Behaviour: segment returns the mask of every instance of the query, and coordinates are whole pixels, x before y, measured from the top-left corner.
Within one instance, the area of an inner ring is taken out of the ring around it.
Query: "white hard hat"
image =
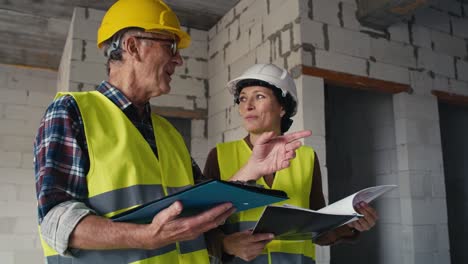
[[[295,104],[294,108],[291,114],[291,117],[295,115],[297,111],[297,104],[298,104],[296,88],[295,84],[292,78],[285,69],[276,66],[272,64],[256,64],[251,67],[245,71],[242,75],[237,78],[233,79],[227,83],[227,87],[232,95],[236,95],[237,85],[240,81],[248,79],[260,80],[266,82],[282,91],[282,96],[285,97],[289,92]]]

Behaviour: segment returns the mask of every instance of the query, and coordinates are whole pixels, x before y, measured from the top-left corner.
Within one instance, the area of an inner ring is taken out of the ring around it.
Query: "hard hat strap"
[[[105,57],[109,57],[113,59],[116,59],[111,57],[113,57],[113,56],[116,52],[121,53],[121,43],[122,35],[124,34],[116,34],[112,39],[111,43],[110,44],[106,49],[104,52]]]

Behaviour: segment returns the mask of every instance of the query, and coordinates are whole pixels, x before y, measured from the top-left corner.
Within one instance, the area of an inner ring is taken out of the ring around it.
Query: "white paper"
[[[362,215],[355,211],[354,207],[361,202],[369,203],[381,195],[392,189],[398,187],[395,185],[382,185],[366,188],[331,204],[317,211],[321,213],[340,215],[356,215],[356,217],[347,223],[356,220],[358,217],[362,217]]]

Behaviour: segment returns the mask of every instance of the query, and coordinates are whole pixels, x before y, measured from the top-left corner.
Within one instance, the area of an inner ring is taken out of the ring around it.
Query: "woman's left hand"
[[[378,215],[375,209],[370,206],[366,203],[362,202],[355,206],[356,211],[365,216],[357,220],[352,222],[348,224],[348,226],[357,230],[361,232],[370,230],[375,224],[378,218]]]

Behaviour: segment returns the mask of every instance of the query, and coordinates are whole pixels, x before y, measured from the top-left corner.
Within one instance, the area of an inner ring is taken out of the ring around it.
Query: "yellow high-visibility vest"
[[[307,146],[302,146],[296,152],[296,158],[291,161],[290,167],[277,172],[271,188],[285,191],[291,199],[274,204],[276,205],[288,204],[305,208],[309,208],[309,201],[314,165],[315,154],[313,149]],[[299,241],[286,241],[274,240],[268,244],[261,255],[249,263],[315,263],[315,247],[311,240]],[[230,142],[217,144],[217,154],[220,171],[221,180],[227,180],[233,176],[240,168],[246,164],[252,153],[251,149],[244,140]],[[253,228],[263,211],[263,207],[261,207],[234,214],[229,218],[223,229],[229,234]],[[262,177],[256,182],[266,188],[270,188],[266,183]],[[234,259],[234,263],[240,259]]]
[[[92,92],[58,93],[56,98],[69,94],[76,100],[83,120],[89,155],[90,167],[87,175],[88,203],[98,214],[108,218],[142,204],[178,191],[186,187],[194,184],[191,159],[182,137],[168,121],[161,117],[153,114],[151,118],[157,145],[158,159],[154,154],[150,146],[138,130],[121,110],[111,101],[98,91]],[[194,240],[176,243],[154,250],[127,249],[123,250],[80,250],[71,257],[62,257],[41,239],[45,255],[49,264],[54,263],[105,263],[124,263],[153,264],[178,263],[182,264],[197,263],[210,263],[203,235]]]

